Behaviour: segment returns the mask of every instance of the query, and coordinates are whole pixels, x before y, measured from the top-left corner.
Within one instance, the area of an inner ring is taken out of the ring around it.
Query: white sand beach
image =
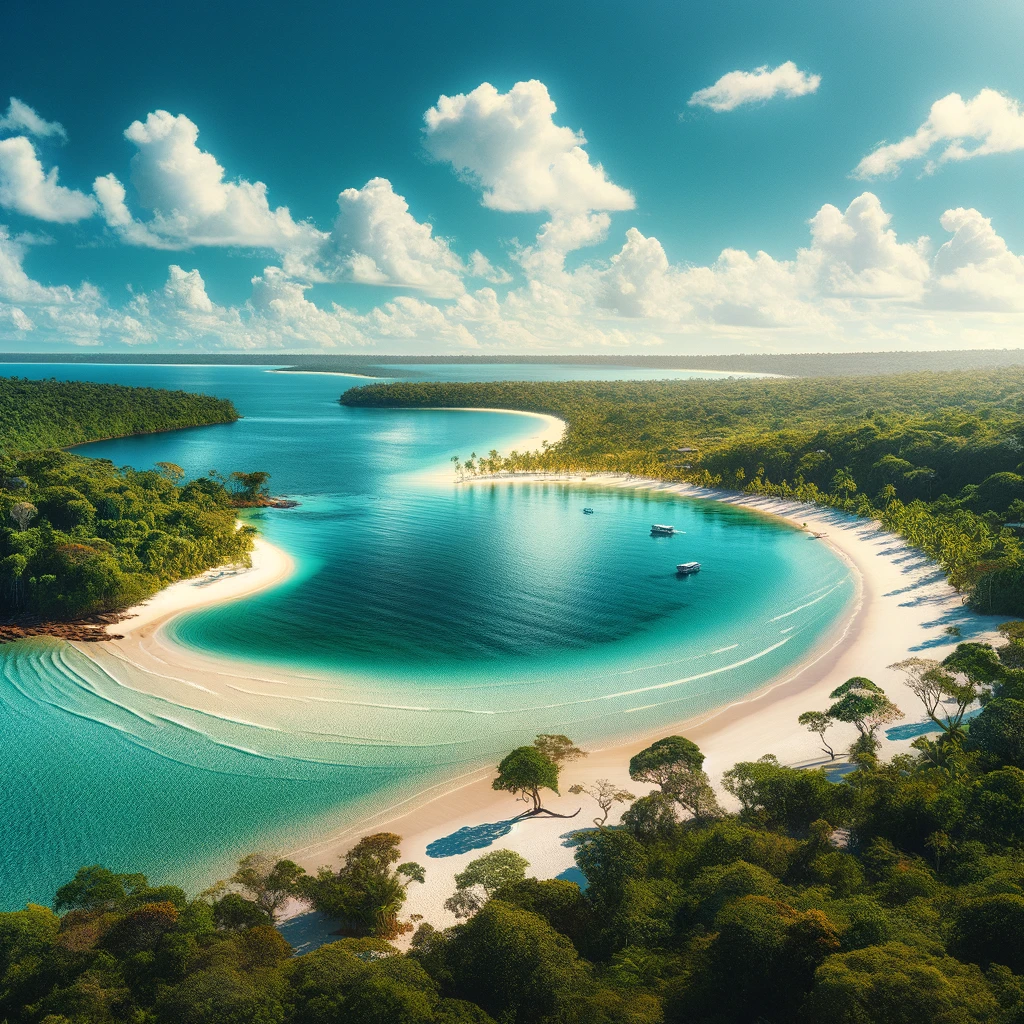
[[[562,440],[567,429],[567,423],[555,415],[528,411],[498,408],[472,407],[423,407],[423,411],[437,411],[462,413],[485,412],[507,414],[530,417],[541,421],[537,432],[519,442],[517,449],[527,452],[541,449],[544,444],[553,445]],[[447,469],[443,470],[445,479],[450,480],[451,476]]]
[[[146,601],[127,610],[124,619],[107,627],[107,631],[124,638],[108,643],[127,649],[150,637],[165,623],[178,614],[205,606],[236,600],[276,585],[291,575],[295,567],[294,561],[288,553],[259,536],[255,540],[250,566],[225,566],[212,569],[195,578],[172,584]],[[85,653],[95,653],[84,647]]]

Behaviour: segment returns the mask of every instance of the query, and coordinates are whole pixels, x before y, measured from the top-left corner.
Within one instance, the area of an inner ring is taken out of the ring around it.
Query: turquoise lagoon
[[[261,367],[28,365],[5,368],[10,374],[112,381],[202,391],[232,398],[245,417],[236,424],[91,444],[78,452],[143,468],[168,459],[195,475],[214,469],[269,469],[275,490],[298,498],[299,509],[257,513],[261,531],[295,558],[298,570],[289,581],[256,597],[183,615],[167,627],[179,643],[222,658],[233,680],[216,699],[154,678],[103,653],[85,654],[65,643],[40,639],[0,648],[1,907],[51,901],[54,889],[81,864],[95,862],[199,886],[227,873],[234,858],[255,848],[287,850],[436,783],[485,765],[540,731],[563,731],[585,745],[651,732],[748,694],[804,659],[849,612],[856,587],[848,569],[832,552],[779,521],[718,503],[655,493],[558,482],[456,485],[445,473],[450,456],[517,447],[538,431],[538,420],[504,413],[348,409],[336,403],[339,392],[362,381],[330,375],[272,373]],[[426,379],[673,377],[669,371],[627,371],[617,367],[427,366],[416,369]],[[685,533],[668,539],[648,536],[651,522],[670,522]],[[684,559],[703,562],[701,574],[679,580],[673,566]]]

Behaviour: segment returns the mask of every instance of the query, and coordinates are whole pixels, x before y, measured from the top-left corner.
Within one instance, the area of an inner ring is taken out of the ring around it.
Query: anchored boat
[[[682,576],[689,575],[699,572],[701,568],[701,564],[695,561],[678,564],[676,568],[677,574]]]

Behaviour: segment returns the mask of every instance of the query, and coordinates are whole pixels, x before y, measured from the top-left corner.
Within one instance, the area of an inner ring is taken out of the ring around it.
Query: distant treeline
[[[410,373],[399,368],[409,364],[443,365],[562,365],[635,367],[647,369],[681,369],[723,371],[729,373],[764,373],[799,377],[854,376],[1024,366],[1024,349],[986,350],[773,354],[755,353],[712,355],[522,355],[497,353],[490,355],[415,355],[287,353],[1,353],[0,362],[19,363],[193,364],[210,365],[275,365],[286,370],[350,373],[384,377],[406,377]]]
[[[0,378],[0,451],[14,452],[63,447],[103,438],[232,422],[240,417],[230,400],[184,392],[85,382]]]
[[[983,611],[1024,613],[1024,555],[1018,535],[1004,524],[1024,519],[1024,366],[999,370],[923,373],[869,378],[757,379],[723,381],[425,383],[374,384],[346,392],[340,400],[350,406],[495,407],[553,413],[569,422],[566,438],[545,452],[473,455],[459,464],[461,474],[534,472],[587,473],[609,471],[794,498],[830,505],[880,520],[940,562],[954,585],[968,593]]]

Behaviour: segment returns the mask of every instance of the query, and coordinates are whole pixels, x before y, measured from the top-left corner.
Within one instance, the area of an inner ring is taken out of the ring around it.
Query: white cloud
[[[544,83],[535,80],[518,83],[504,95],[487,82],[467,94],[440,97],[436,105],[425,113],[425,140],[428,151],[437,159],[448,162],[483,190],[483,206],[507,212],[577,213],[594,210],[629,210],[635,205],[632,194],[609,180],[601,164],[592,164],[584,148],[586,140],[582,133],[554,123],[555,106]]]
[[[25,133],[39,137],[58,137],[66,140],[66,131],[60,123],[47,121],[43,118],[31,107],[15,97],[11,97],[6,115],[0,116],[0,132]]]
[[[0,205],[28,216],[55,223],[73,223],[91,216],[96,210],[95,200],[83,193],[58,184],[58,167],[53,167],[47,174],[43,168],[32,143],[25,135],[0,140]]]
[[[22,305],[33,304],[68,305],[74,302],[76,298],[87,299],[86,293],[77,293],[68,286],[47,287],[31,279],[22,266],[27,246],[21,241],[11,237],[7,227],[0,224],[0,300],[17,303]]]
[[[286,206],[270,209],[265,183],[225,179],[225,170],[212,155],[197,147],[198,127],[187,117],[158,110],[149,114],[144,122],[135,120],[123,134],[138,148],[131,162],[131,180],[141,204],[152,213],[145,223],[132,218],[125,203],[125,189],[113,174],[98,178],[94,186],[108,225],[130,244],[181,249],[197,246],[239,246],[269,249],[285,254],[305,254],[317,248],[327,236],[307,222],[295,222]]]
[[[338,196],[339,213],[330,240],[340,269],[345,278],[359,283],[407,286],[437,297],[454,297],[464,292],[462,276],[467,269],[445,239],[434,236],[431,225],[418,222],[412,215],[404,197],[395,193],[387,178],[370,179],[362,189],[348,188]]]
[[[765,101],[780,95],[790,99],[816,92],[821,82],[820,75],[808,73],[800,70],[793,61],[788,61],[772,69],[765,65],[750,72],[738,70],[727,73],[710,86],[694,92],[687,105],[707,107],[717,112],[727,112],[745,104]]]
[[[926,239],[901,241],[878,197],[865,192],[843,208],[826,203],[809,221],[809,243],[787,257],[727,248],[708,266],[673,262],[659,240],[631,227],[620,250],[607,260],[587,260],[574,269],[542,264],[540,243],[530,249],[537,261],[520,260],[528,280],[500,297],[493,287],[464,290],[446,302],[401,295],[366,312],[312,301],[313,284],[295,280],[281,266],[270,266],[252,280],[251,298],[240,305],[220,306],[211,299],[199,270],[171,264],[165,285],[116,310],[90,285],[48,287],[30,279],[21,265],[27,242],[0,232],[0,335],[92,345],[98,341],[250,349],[296,349],[376,346],[395,351],[456,351],[478,348],[546,351],[660,347],[675,350],[835,348],[845,346],[875,349],[1014,345],[1024,329],[1024,259],[1012,253],[986,217],[975,210],[948,210],[940,221],[950,237],[931,258]],[[587,231],[579,224],[560,240],[554,227],[547,241],[554,253]],[[488,265],[471,256],[464,271],[483,274]]]
[[[851,202],[844,212],[830,204],[825,204],[811,220],[812,252],[820,259],[825,289],[829,294],[841,296],[919,298],[930,273],[926,256],[928,240],[925,236],[912,243],[900,243],[890,225],[891,215],[884,210],[878,197],[868,191]]]
[[[990,220],[974,209],[957,208],[945,211],[941,219],[942,227],[953,236],[939,248],[934,261],[936,279],[931,301],[933,305],[967,309],[1024,311],[1024,258],[1013,253],[993,228]]]
[[[915,133],[895,143],[881,145],[862,159],[853,172],[856,177],[867,178],[897,174],[905,162],[926,157],[937,146],[941,150],[925,164],[925,173],[931,173],[942,163],[963,161],[980,156],[1017,151],[1024,148],[1024,112],[1017,100],[991,89],[982,89],[974,99],[965,101],[958,93],[952,93],[933,103],[928,117]]]
[[[468,262],[468,272],[470,276],[486,280],[494,284],[505,284],[511,282],[512,276],[503,268],[495,267],[487,257],[479,250],[475,250],[470,255]]]

